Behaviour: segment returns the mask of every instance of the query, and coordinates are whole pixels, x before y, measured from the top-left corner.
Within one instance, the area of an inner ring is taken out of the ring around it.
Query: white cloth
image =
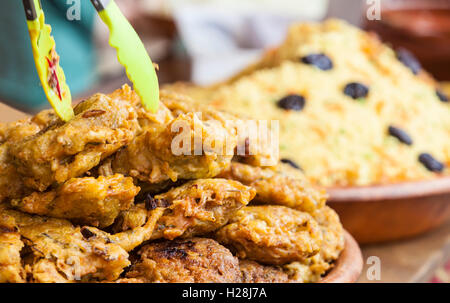
[[[192,81],[198,84],[205,85],[220,81],[230,76],[258,58],[265,49],[272,47],[282,42],[289,24],[296,21],[319,20],[326,16],[328,0],[316,0],[312,1],[300,0],[241,0],[241,5],[235,0],[229,0],[225,3],[219,0],[211,1],[210,5],[196,4],[190,1],[172,0],[177,5],[173,5],[173,14],[180,34],[188,53],[192,59]]]

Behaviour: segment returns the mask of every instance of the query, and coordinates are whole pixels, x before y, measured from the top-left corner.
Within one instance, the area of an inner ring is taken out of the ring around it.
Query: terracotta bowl
[[[357,243],[349,233],[345,231],[345,247],[336,263],[334,268],[319,282],[322,283],[351,283],[356,282],[360,275],[363,267],[363,261],[361,251]]]
[[[418,235],[437,227],[450,219],[450,177],[442,177],[437,179],[426,181],[377,186],[340,188],[328,188],[330,198],[328,204],[337,211],[344,226],[355,238],[361,244],[377,243],[402,239]]]

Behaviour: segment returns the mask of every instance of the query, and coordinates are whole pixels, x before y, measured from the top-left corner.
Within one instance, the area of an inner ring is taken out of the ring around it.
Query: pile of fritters
[[[316,282],[329,270],[343,248],[343,230],[336,213],[325,205],[326,194],[310,185],[300,170],[283,163],[273,167],[258,167],[258,159],[268,155],[233,156],[239,140],[236,129],[229,121],[237,118],[227,114],[202,107],[182,96],[162,91],[160,107],[156,113],[148,112],[141,107],[139,98],[127,85],[109,95],[98,94],[75,106],[76,117],[68,123],[61,122],[52,111],[45,111],[29,119],[0,126],[0,282],[257,282]],[[186,137],[191,153],[173,154],[171,145],[182,132]],[[220,150],[205,146],[223,146],[232,150]],[[189,126],[187,131],[179,129],[177,125]],[[194,151],[200,145],[203,152]]]

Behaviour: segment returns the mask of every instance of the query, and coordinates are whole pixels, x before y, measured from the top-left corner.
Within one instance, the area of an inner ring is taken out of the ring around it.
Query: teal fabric
[[[33,58],[22,1],[18,0],[0,0],[0,100],[16,108],[29,112],[35,112],[49,106],[39,81]],[[52,33],[56,42],[56,49],[61,58],[60,63],[64,70],[69,87],[73,96],[88,89],[95,83],[97,76],[95,72],[95,51],[92,36],[94,17],[96,13],[90,2],[86,0],[80,0],[81,6],[80,20],[68,21],[67,12],[78,0],[41,0],[46,18],[46,22],[52,26]]]

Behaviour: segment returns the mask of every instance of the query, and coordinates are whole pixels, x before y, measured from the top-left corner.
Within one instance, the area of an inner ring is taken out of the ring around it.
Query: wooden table
[[[22,112],[16,110],[2,103],[0,103],[0,122],[10,122],[25,118],[27,115]]]
[[[378,281],[369,281],[367,275],[367,270],[371,265],[366,264],[358,282],[390,282],[394,283],[399,282],[428,282],[434,274],[437,268],[443,265],[450,257],[450,221],[447,224],[439,228],[424,235],[408,240],[392,243],[368,246],[362,247],[362,250],[365,264],[369,256],[376,256],[380,258],[381,264],[381,279]]]

